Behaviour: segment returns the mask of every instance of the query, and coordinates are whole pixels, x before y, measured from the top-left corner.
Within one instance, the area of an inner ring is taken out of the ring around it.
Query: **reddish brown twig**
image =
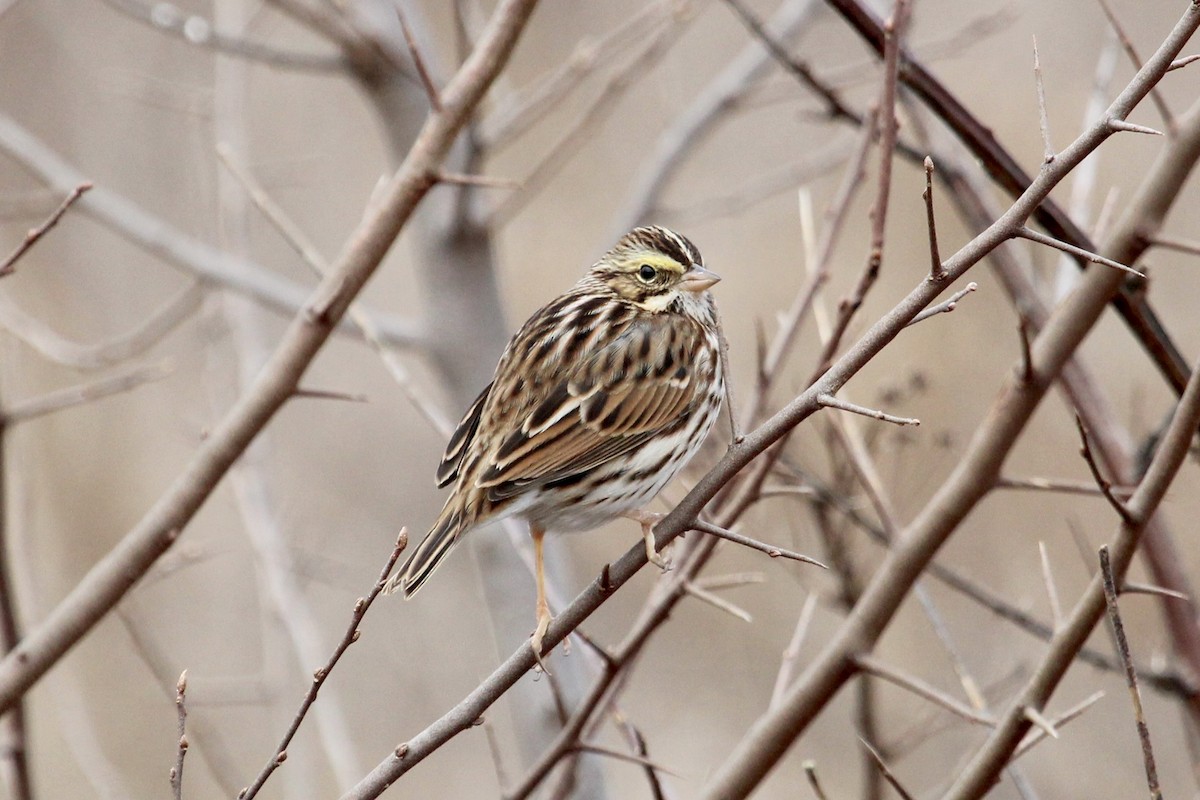
[[[376,582],[369,593],[356,601],[349,626],[341,640],[335,648],[327,663],[313,674],[313,679],[289,727],[275,751],[251,784],[239,793],[238,800],[252,800],[277,768],[286,760],[288,747],[329,675],[349,646],[358,641],[360,634],[359,626],[374,601],[382,591],[401,553],[407,545],[407,528],[402,528],[391,553]]]
[[[14,272],[16,262],[39,240],[52,228],[56,225],[69,208],[86,192],[94,187],[91,182],[84,182],[76,186],[66,197],[58,207],[41,225],[28,231],[24,239],[17,247],[0,265],[0,278]]]

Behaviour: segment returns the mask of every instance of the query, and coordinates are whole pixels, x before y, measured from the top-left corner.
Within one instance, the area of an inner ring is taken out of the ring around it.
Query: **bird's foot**
[[[658,567],[661,571],[666,572],[671,569],[671,563],[667,558],[657,552],[653,528],[665,515],[660,513],[638,510],[626,515],[641,525],[648,561]]]
[[[544,674],[551,675],[543,660],[543,642],[545,634],[552,618],[548,608],[539,604],[536,628],[530,639],[530,645],[538,666]]]

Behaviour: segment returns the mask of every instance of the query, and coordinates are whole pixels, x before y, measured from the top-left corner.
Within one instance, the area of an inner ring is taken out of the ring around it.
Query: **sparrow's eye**
[[[639,267],[638,275],[641,280],[646,283],[652,282],[655,278],[657,274],[655,268],[648,264],[644,264]]]

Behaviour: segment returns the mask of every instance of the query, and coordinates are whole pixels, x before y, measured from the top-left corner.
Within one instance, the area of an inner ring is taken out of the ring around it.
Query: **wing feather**
[[[550,382],[542,401],[533,403],[523,422],[497,446],[490,464],[476,483],[495,500],[511,496],[531,485],[566,479],[628,452],[658,434],[679,425],[702,396],[690,364],[697,367],[697,356],[704,348],[704,335],[693,322],[670,315],[632,320],[622,333]],[[548,364],[543,368],[562,370],[562,365]]]
[[[478,429],[482,412],[494,384],[490,382],[473,402],[452,434],[435,474],[437,487],[441,488],[456,480],[459,474],[463,460]]]

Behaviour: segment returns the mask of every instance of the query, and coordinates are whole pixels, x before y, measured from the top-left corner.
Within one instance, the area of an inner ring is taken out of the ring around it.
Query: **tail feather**
[[[412,553],[397,573],[393,575],[385,587],[385,591],[391,593],[401,588],[406,599],[412,597],[424,584],[453,548],[459,539],[462,531],[462,514],[460,510],[445,509],[433,527]]]

